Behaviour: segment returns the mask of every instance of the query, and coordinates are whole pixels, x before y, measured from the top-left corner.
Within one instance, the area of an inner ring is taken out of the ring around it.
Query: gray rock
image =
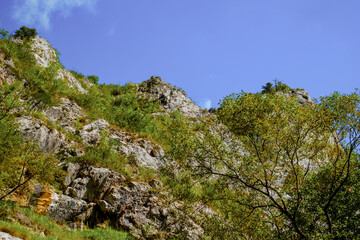
[[[85,94],[89,92],[83,88],[81,84],[68,70],[64,69],[59,69],[58,72],[57,78],[62,80],[66,82],[70,88],[72,88],[78,91],[82,94]]]
[[[58,61],[57,56],[55,51],[47,41],[46,39],[36,36],[36,37],[32,39],[31,50],[32,48],[32,54],[34,55],[37,64],[43,67],[48,67],[52,63]],[[79,91],[79,92],[83,94],[87,93],[87,90],[85,90],[72,74],[67,70],[63,69],[59,69],[57,78],[59,78],[67,82],[70,87],[75,89]],[[93,85],[91,83],[87,82],[85,82],[89,85]]]
[[[312,103],[312,101],[310,95],[307,93],[308,92],[302,89],[297,89],[295,90],[289,91],[289,93],[292,97],[293,96],[297,97],[300,104],[303,105],[310,103]]]
[[[173,210],[171,215],[166,204],[151,192],[151,187],[149,183],[141,182],[129,181],[119,174],[104,168],[98,168],[83,164],[68,163],[67,167],[68,175],[65,181],[66,186],[65,195],[54,194],[50,205],[46,215],[47,215],[59,222],[71,222],[73,226],[82,226],[82,223],[90,219],[95,224],[101,223],[107,219],[111,219],[114,226],[122,229],[126,229],[134,236],[138,238],[148,238],[160,231],[174,231],[179,229],[186,225],[187,239],[198,239],[202,233],[202,229],[189,218],[184,223],[185,225],[179,224],[177,229],[171,226],[178,222],[176,214],[172,214],[178,210]],[[151,181],[157,186],[161,186],[161,182]],[[181,216],[182,219],[187,219],[187,216]]]
[[[84,112],[81,107],[74,102],[66,98],[61,98],[61,102],[60,106],[53,106],[45,110],[44,112],[48,120],[55,122],[58,121],[60,122],[60,127],[64,128],[68,128],[70,131],[74,133],[75,131],[74,127],[78,118],[80,118],[84,116]]]
[[[127,132],[112,128],[108,122],[102,119],[97,120],[84,126],[82,130],[80,130],[80,136],[84,142],[90,145],[97,145],[101,138],[101,131],[104,130],[109,132],[109,138],[118,142],[118,143],[114,148],[115,151],[126,156],[135,156],[133,164],[140,166],[149,168],[158,169],[162,164],[162,159],[165,154],[163,150],[160,146],[153,143],[149,140],[138,136],[136,134]]]
[[[15,237],[9,234],[4,232],[0,232],[0,240],[22,240],[22,239]]]
[[[60,223],[65,222],[83,222],[88,219],[92,212],[95,203],[87,203],[86,201],[79,199],[75,199],[65,195],[61,195],[54,193],[52,197],[52,201],[46,213],[47,216]]]
[[[198,106],[187,97],[185,92],[181,90],[171,86],[170,84],[166,83],[159,77],[153,75],[150,79],[139,84],[138,91],[144,96],[149,98],[150,100],[157,99],[159,100],[162,107],[166,112],[172,112],[178,110],[180,111],[180,113],[187,117],[194,118],[198,118],[204,116],[205,112]]]
[[[55,129],[50,129],[44,125],[41,120],[33,118],[26,116],[22,116],[17,119],[20,125],[20,129],[23,136],[24,137],[30,140],[37,141],[40,148],[44,151],[49,153],[53,153],[57,151],[64,144],[65,136],[61,134]]]
[[[80,130],[80,136],[83,140],[86,143],[90,145],[95,145],[99,142],[101,137],[101,132],[99,131],[103,130],[108,129],[109,125],[110,124],[106,121],[102,119],[98,119],[98,120],[84,126],[82,130]]]
[[[46,39],[36,36],[36,37],[32,39],[32,45],[31,47],[36,60],[37,64],[43,67],[48,67],[51,63],[52,62],[56,62],[57,60],[56,52],[55,51],[47,41]]]

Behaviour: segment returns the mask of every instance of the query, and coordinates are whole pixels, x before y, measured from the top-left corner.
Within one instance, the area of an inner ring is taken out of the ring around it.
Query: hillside
[[[36,224],[37,218],[61,228],[61,223],[76,232],[97,231],[124,231],[136,239],[240,239],[289,238],[300,239],[354,237],[360,233],[356,223],[360,220],[359,169],[357,150],[360,139],[360,101],[357,93],[346,95],[337,93],[313,102],[305,90],[291,88],[279,82],[265,84],[261,93],[242,93],[225,97],[219,108],[212,111],[202,109],[189,99],[184,91],[172,86],[156,75],[138,84],[129,83],[124,86],[99,84],[97,76],[87,76],[65,69],[59,61],[58,54],[45,39],[36,36],[35,37],[3,38],[0,43],[0,120],[1,192],[0,230],[24,239],[50,238],[55,231]],[[10,223],[17,223],[31,233],[18,233]]]

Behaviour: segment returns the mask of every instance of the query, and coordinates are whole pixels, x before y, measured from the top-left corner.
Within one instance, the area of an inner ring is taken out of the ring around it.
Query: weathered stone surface
[[[46,39],[36,36],[36,37],[32,39],[32,45],[31,47],[37,63],[38,64],[44,67],[48,67],[52,62],[56,62],[57,60],[57,56],[55,51],[47,41]]]
[[[139,86],[138,91],[147,97],[151,99],[159,99],[161,105],[163,109],[167,112],[172,112],[178,110],[185,116],[192,118],[202,117],[207,112],[203,110],[188,98],[187,99],[186,93],[174,87],[169,84],[164,82],[160,77],[156,77],[152,76],[149,80],[142,82]]]
[[[66,98],[61,98],[61,104],[58,106],[53,106],[45,110],[44,114],[45,113],[48,120],[55,122],[57,121],[60,122],[60,127],[61,127],[73,133],[75,133],[75,131],[74,127],[77,121],[77,119],[83,117],[85,113],[84,112],[83,110],[79,105],[72,101]]]
[[[6,59],[6,55],[0,52],[0,85],[6,84],[10,84],[14,83],[15,79],[15,78],[12,74],[12,70],[10,69],[14,67],[14,64],[12,60],[10,59]]]
[[[57,60],[57,56],[55,51],[47,41],[46,39],[36,36],[36,37],[32,39],[32,43],[31,48],[37,64],[43,67],[48,67],[52,63],[56,62]],[[80,83],[68,70],[64,69],[59,69],[57,78],[59,78],[67,82],[70,87],[75,89],[81,93],[83,94],[87,93],[87,90],[86,90],[82,87]],[[85,82],[88,86],[92,85],[90,82],[86,81]]]
[[[44,125],[42,121],[28,116],[22,116],[17,119],[20,125],[20,129],[23,136],[24,137],[30,140],[38,141],[38,144],[43,151],[50,153],[56,152],[64,144],[65,136],[61,134],[55,129],[50,129]]]
[[[82,130],[80,130],[80,136],[86,144],[94,145],[98,144],[101,138],[101,130],[109,131],[109,138],[114,140],[119,143],[115,146],[114,145],[114,150],[124,155],[129,156],[135,156],[134,160],[134,164],[141,166],[157,169],[161,166],[164,153],[163,149],[160,146],[153,143],[147,139],[137,136],[136,134],[127,132],[112,128],[108,122],[102,119],[97,120],[84,126]]]
[[[46,214],[47,215],[59,222],[65,222],[76,223],[79,228],[85,221],[91,224],[95,225],[111,219],[111,224],[115,227],[122,229],[126,229],[135,237],[141,239],[147,239],[155,235],[160,231],[167,231],[170,235],[182,229],[186,232],[187,239],[198,239],[204,231],[194,222],[189,218],[176,213],[176,207],[169,211],[166,201],[159,199],[151,190],[155,186],[161,191],[161,184],[157,181],[152,181],[152,187],[149,183],[141,182],[136,182],[127,180],[120,174],[104,168],[97,168],[83,164],[76,164],[70,163],[67,165],[68,175],[65,181],[66,190],[64,195],[53,194],[52,201]],[[177,220],[180,215],[183,221]]]
[[[9,234],[4,232],[0,232],[0,240],[22,240],[22,239],[15,237]]]
[[[295,96],[297,97],[300,104],[303,105],[307,104],[308,103],[312,103],[312,101],[310,95],[307,93],[308,92],[302,89],[297,89],[299,90],[293,90],[289,92],[291,94],[289,95]]]
[[[87,203],[86,201],[79,199],[75,199],[70,197],[66,195],[60,195],[54,192],[52,196],[52,201],[47,210],[46,215],[58,222],[76,222],[81,224],[87,219],[88,219],[96,203]]]
[[[29,201],[29,204],[34,207],[35,212],[40,213],[42,214],[46,212],[49,206],[52,201],[52,197],[53,191],[54,190],[46,189],[40,184],[36,184],[34,188],[33,193]]]
[[[59,69],[58,72],[57,78],[58,78],[64,81],[68,84],[70,88],[72,88],[80,92],[80,93],[85,94],[89,92],[83,88],[80,83],[68,70],[64,69]],[[86,81],[86,83],[90,85],[90,83],[87,83]]]

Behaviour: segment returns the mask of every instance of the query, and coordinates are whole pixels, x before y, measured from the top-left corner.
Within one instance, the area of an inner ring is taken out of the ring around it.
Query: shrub
[[[29,40],[37,36],[37,32],[36,29],[32,28],[28,28],[28,27],[23,26],[21,27],[20,28],[20,29],[16,31],[14,37],[18,38],[18,37],[24,40]]]
[[[267,93],[271,93],[275,92],[275,88],[274,88],[272,83],[271,82],[267,82],[263,87],[262,85],[262,89],[263,89],[261,93],[265,94]]]
[[[2,37],[0,38],[4,39],[8,38],[8,34],[9,32],[3,29],[0,29],[0,34]]]
[[[90,75],[87,77],[89,81],[96,85],[97,85],[99,80],[98,76],[92,75]]]

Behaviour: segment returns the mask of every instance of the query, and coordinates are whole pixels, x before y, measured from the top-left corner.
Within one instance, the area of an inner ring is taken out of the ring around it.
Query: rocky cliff
[[[63,89],[49,97],[51,104],[46,104],[36,99],[37,95],[20,95],[20,102],[30,102],[30,106],[22,106],[15,110],[18,126],[23,137],[34,142],[47,154],[54,154],[59,161],[59,168],[64,169],[66,176],[59,189],[34,182],[31,197],[28,203],[37,211],[48,216],[59,223],[65,223],[71,228],[82,229],[84,225],[92,227],[107,223],[114,228],[129,231],[133,237],[140,239],[163,238],[179,236],[185,239],[200,239],[204,231],[200,226],[201,214],[189,216],[180,210],[181,203],[173,198],[158,176],[160,169],[170,165],[179,167],[167,157],[166,146],[161,144],[161,137],[155,137],[168,122],[175,118],[172,114],[180,114],[182,119],[195,123],[201,119],[216,119],[214,114],[202,109],[189,99],[183,91],[165,82],[159,77],[153,77],[139,84],[133,84],[128,87],[132,92],[130,104],[123,96],[127,96],[125,90],[113,88],[109,97],[115,107],[132,105],[134,101],[139,101],[139,106],[135,106],[128,111],[135,117],[127,122],[144,123],[143,132],[135,129],[127,129],[121,120],[128,112],[120,112],[115,118],[90,114],[92,109],[85,108],[92,95],[105,95],[105,89],[100,90],[86,78],[60,67],[56,52],[45,39],[37,37],[30,41],[31,53],[34,58],[40,74],[48,69],[54,69],[52,81],[67,84]],[[18,62],[0,51],[0,85],[10,85],[19,80],[25,86],[32,86],[30,79],[20,79],[15,73],[19,71]],[[115,153],[125,161],[120,172],[116,168],[109,169],[102,166],[100,162],[108,156],[104,155]],[[286,94],[298,97],[301,105],[311,100],[306,91],[292,91]],[[92,163],[85,157],[92,150],[105,146],[110,146],[110,150],[102,151]],[[158,119],[165,119],[163,125],[154,125],[148,126],[145,117],[151,120]],[[223,125],[215,123],[212,131],[227,131]],[[152,177],[144,177],[143,171],[152,171]],[[148,112],[135,112],[144,107]],[[149,137],[148,130],[151,126],[153,135]],[[231,144],[232,139],[229,135],[226,140]],[[26,44],[19,40],[13,40],[20,44]],[[208,213],[213,211],[207,208]],[[207,207],[202,205],[203,210]]]
[[[129,159],[126,168],[137,171],[136,169],[149,169],[156,172],[167,161],[162,146],[147,137],[140,134],[111,124],[105,119],[93,119],[88,114],[73,98],[64,96],[56,96],[56,104],[45,106],[32,106],[38,114],[18,114],[17,121],[23,137],[37,143],[42,150],[49,154],[54,154],[61,160],[60,165],[65,171],[67,175],[61,189],[57,190],[36,183],[29,203],[36,211],[44,214],[60,223],[66,223],[70,228],[81,229],[86,224],[92,227],[106,222],[113,227],[130,232],[132,236],[139,239],[160,238],[173,235],[180,232],[186,239],[199,239],[203,231],[190,217],[184,215],[176,206],[180,203],[173,200],[159,179],[139,180],[133,180],[107,168],[95,167],[87,163],[67,163],[72,159],[86,154],[87,148],[92,146],[96,148],[105,134],[111,143],[111,150]],[[160,115],[178,111],[186,117],[197,118],[209,113],[203,110],[186,97],[184,92],[167,84],[159,77],[152,78],[135,86],[138,97],[153,101],[159,102],[160,110],[153,115]],[[56,52],[44,38],[35,37],[31,42],[31,53],[40,69],[46,69],[58,62]],[[88,89],[95,86],[85,79],[81,82],[70,72],[63,68],[58,68],[54,80],[59,80],[65,83],[76,94],[88,94]],[[14,73],[15,66],[11,57],[1,53],[0,84],[11,84],[15,82],[16,77]],[[31,98],[24,98],[20,101],[31,101]],[[20,40],[13,40],[20,44],[25,44]],[[24,78],[24,85],[29,84]]]

